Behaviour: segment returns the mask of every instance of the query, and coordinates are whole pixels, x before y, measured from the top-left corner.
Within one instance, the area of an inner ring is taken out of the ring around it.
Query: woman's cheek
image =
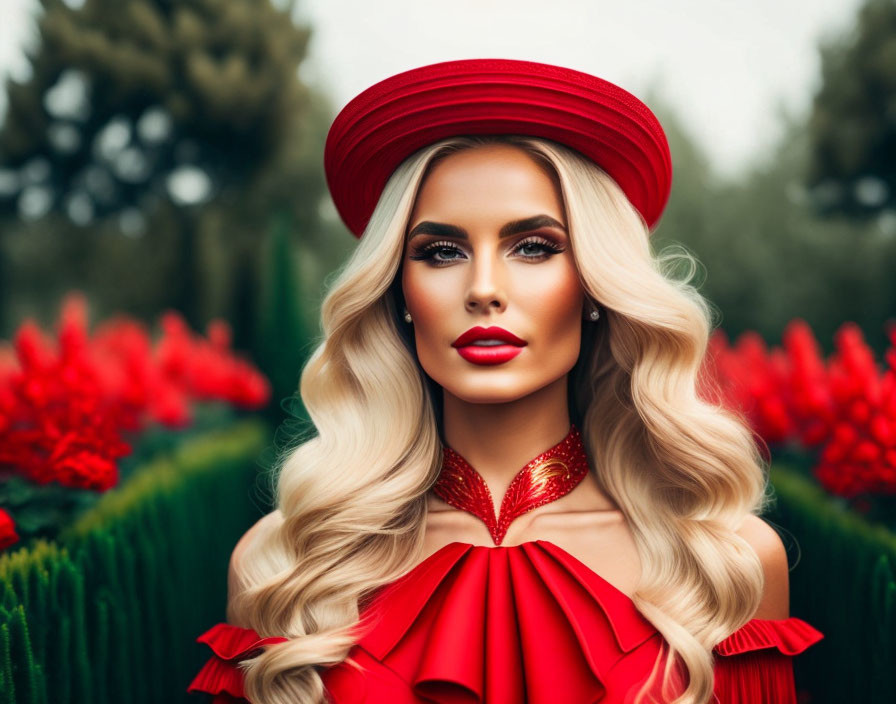
[[[447,314],[448,300],[449,296],[444,284],[439,285],[438,277],[430,275],[418,278],[410,274],[405,281],[405,299],[408,310],[411,315],[418,357],[422,366],[428,371],[438,367],[444,360],[439,361],[439,355],[445,352],[439,349],[445,344],[444,339],[451,334],[445,322],[449,319]]]
[[[450,296],[450,290],[445,284],[441,285],[432,277],[427,277],[426,282],[415,282],[406,295],[408,309],[412,316],[414,325],[418,329],[423,329],[428,332],[443,326]]]
[[[573,365],[579,356],[581,345],[581,333],[582,293],[578,286],[562,286],[544,290],[532,303],[532,317],[535,335],[543,347],[551,350],[549,363],[556,363],[564,367]]]

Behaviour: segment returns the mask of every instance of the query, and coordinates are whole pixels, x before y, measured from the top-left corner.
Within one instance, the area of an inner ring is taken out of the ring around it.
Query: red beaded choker
[[[571,491],[586,475],[589,468],[584,446],[578,429],[573,424],[568,434],[561,442],[532,459],[515,475],[502,500],[499,519],[495,518],[491,492],[479,473],[459,454],[447,446],[443,446],[443,465],[438,479],[433,488],[434,493],[450,505],[469,512],[481,519],[487,526],[496,545],[500,545],[512,521],[531,510],[560,498]]]

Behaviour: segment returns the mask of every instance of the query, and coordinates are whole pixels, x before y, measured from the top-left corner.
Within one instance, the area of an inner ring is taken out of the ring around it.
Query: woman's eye
[[[409,258],[415,260],[427,261],[437,266],[443,265],[460,258],[463,253],[457,246],[449,242],[442,241],[428,244],[416,250]],[[538,261],[545,259],[555,254],[564,251],[562,247],[549,240],[539,237],[530,237],[518,243],[512,251],[519,254],[524,259]]]
[[[446,251],[449,255],[452,253],[462,253],[456,246],[449,242],[436,242],[427,245],[419,249],[415,250],[415,254],[409,256],[410,259],[437,262],[435,263],[442,263],[456,258],[449,256],[444,258]]]
[[[548,240],[536,237],[521,241],[514,250],[523,253],[525,258],[538,259],[542,259],[563,251],[563,248]]]

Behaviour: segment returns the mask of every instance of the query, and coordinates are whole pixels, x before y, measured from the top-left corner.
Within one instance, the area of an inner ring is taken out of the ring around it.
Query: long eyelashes
[[[447,241],[436,241],[414,250],[414,254],[409,255],[409,259],[427,261],[436,266],[442,266],[459,258],[458,257],[442,258],[437,258],[437,253],[442,255],[446,252],[463,253],[454,243]],[[513,252],[521,252],[533,246],[540,248],[541,252],[535,256],[523,255],[524,260],[539,261],[549,258],[557,253],[564,251],[564,248],[542,237],[532,236],[521,241],[514,247]]]

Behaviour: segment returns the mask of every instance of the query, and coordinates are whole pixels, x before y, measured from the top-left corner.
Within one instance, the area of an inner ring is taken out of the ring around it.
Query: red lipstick
[[[496,365],[508,361],[519,354],[527,343],[503,328],[492,326],[485,328],[480,326],[469,329],[455,340],[452,345],[464,359],[472,363],[482,365]]]

